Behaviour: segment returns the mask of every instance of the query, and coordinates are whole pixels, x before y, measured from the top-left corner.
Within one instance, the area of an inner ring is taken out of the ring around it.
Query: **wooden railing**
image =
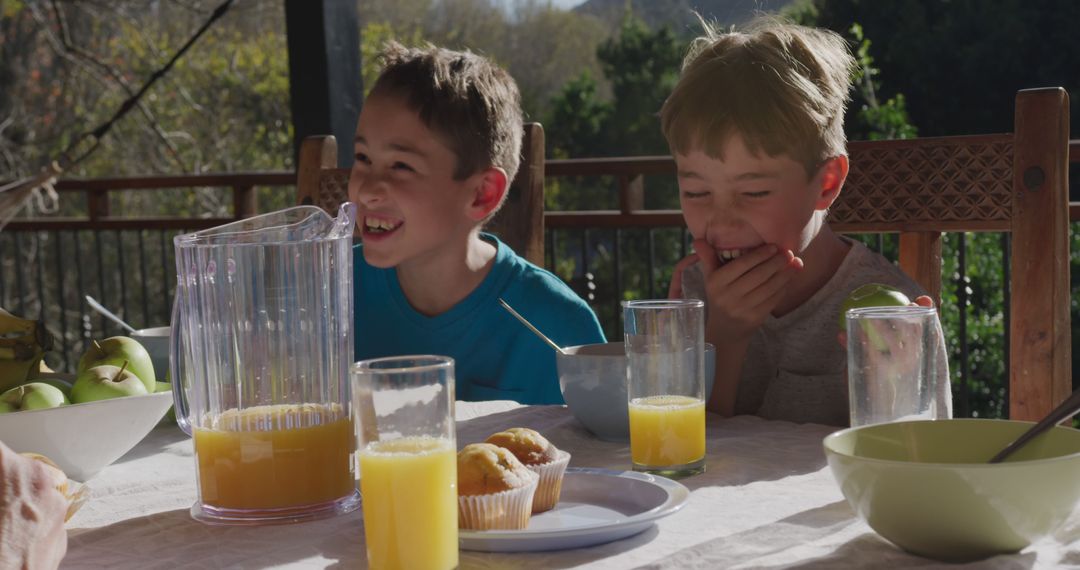
[[[88,293],[124,315],[136,328],[167,323],[175,275],[170,239],[177,233],[211,227],[260,212],[256,188],[279,188],[291,196],[296,176],[290,172],[243,173],[60,180],[56,187],[64,201],[84,198],[86,216],[13,220],[0,233],[0,306],[25,315],[45,318],[60,339],[59,356],[49,364],[70,369],[89,339],[119,333],[115,326],[89,310],[82,297]],[[685,254],[686,236],[682,218],[678,210],[645,210],[645,176],[673,176],[675,168],[670,156],[549,160],[544,177],[551,180],[579,177],[611,177],[615,182],[618,209],[545,212],[549,269],[565,263],[566,240],[577,240],[573,286],[596,307],[610,336],[618,330],[618,304],[624,292],[622,263],[624,234],[645,233],[642,243],[647,244],[646,277],[640,295],[664,296],[653,244],[654,231],[680,232],[678,258]],[[229,188],[232,192],[232,215],[206,218],[116,216],[110,209],[110,193],[122,191],[146,192],[202,187]],[[597,243],[611,247],[613,281],[604,291],[594,290],[599,279],[591,275]],[[1070,143],[1070,162],[1080,162],[1080,140]],[[1070,220],[1080,220],[1080,202],[1070,203]],[[137,263],[132,263],[130,251],[137,251]],[[1008,248],[1008,239],[1003,237],[1002,248]]]

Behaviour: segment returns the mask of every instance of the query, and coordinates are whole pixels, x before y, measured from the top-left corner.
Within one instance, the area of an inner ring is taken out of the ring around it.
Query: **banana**
[[[0,393],[25,382],[38,370],[46,351],[51,350],[53,343],[53,338],[41,321],[22,318],[0,308]]]
[[[5,338],[30,336],[36,333],[38,322],[33,320],[21,318],[1,308],[0,309],[0,336]]]

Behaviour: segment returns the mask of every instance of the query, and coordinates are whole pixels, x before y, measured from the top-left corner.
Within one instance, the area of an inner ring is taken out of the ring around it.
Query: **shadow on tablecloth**
[[[192,519],[187,509],[179,509],[128,520],[83,533],[69,539],[68,555],[61,568],[133,568],[146,569],[211,568],[257,568],[301,563],[305,566],[355,568],[365,566],[362,525],[359,510],[344,516],[299,524],[250,527],[226,527],[205,525]]]
[[[843,500],[804,511],[775,522],[727,536],[706,541],[675,553],[656,563],[638,567],[638,570],[654,570],[670,568],[688,568],[837,570],[871,568],[946,568],[952,570],[968,568],[993,568],[1026,569],[1035,566],[1036,553],[1001,556],[968,564],[948,564],[920,557],[903,551],[871,531],[860,521],[854,518],[850,508]]]

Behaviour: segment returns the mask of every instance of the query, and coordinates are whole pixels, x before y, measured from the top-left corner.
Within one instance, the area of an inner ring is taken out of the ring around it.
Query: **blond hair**
[[[686,154],[698,148],[711,156],[722,158],[723,146],[731,135],[739,134],[752,153],[763,151],[770,156],[785,154],[804,165],[810,177],[827,158],[846,154],[846,139],[843,123],[855,62],[844,39],[831,31],[790,24],[771,18],[758,18],[743,31],[720,32],[703,21],[705,34],[693,41],[684,62],[680,79],[663,106],[660,114],[663,133],[674,153]]]

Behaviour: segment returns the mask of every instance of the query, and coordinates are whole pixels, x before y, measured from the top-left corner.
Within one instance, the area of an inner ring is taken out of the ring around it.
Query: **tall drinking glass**
[[[704,304],[701,300],[681,299],[677,300],[643,300],[623,302],[625,340],[624,344],[627,357],[628,395],[631,453],[634,470],[679,477],[702,473],[705,469],[704,335]]]
[[[929,307],[906,306],[852,309],[847,312],[848,378],[851,426],[856,426],[902,420],[949,418],[950,400],[947,363],[941,360],[944,350],[944,338],[936,310]]]
[[[348,373],[353,349],[352,236],[355,218],[355,205],[344,203],[336,219],[315,206],[300,206],[174,237],[178,281],[171,334],[171,363],[178,424],[193,438],[199,496],[190,513],[199,521],[221,524],[253,524],[300,521],[351,511],[360,505],[355,482],[353,422],[350,406]]]
[[[396,569],[439,570],[453,568],[458,564],[457,472],[454,415],[454,361],[447,356],[426,356],[391,357],[361,361],[352,366],[353,404],[359,418],[358,431],[361,489],[368,563],[372,569]]]

